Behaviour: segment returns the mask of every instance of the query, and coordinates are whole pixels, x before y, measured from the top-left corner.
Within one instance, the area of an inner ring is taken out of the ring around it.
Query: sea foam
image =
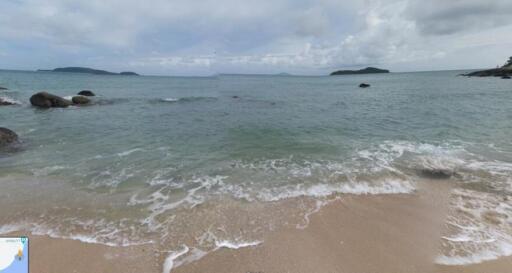
[[[489,193],[480,192],[464,189],[455,189],[452,194],[451,201],[451,211],[447,220],[448,234],[442,236],[442,254],[436,258],[436,263],[448,265],[459,265],[479,263],[490,260],[496,259],[500,257],[512,255],[512,203],[506,198]]]

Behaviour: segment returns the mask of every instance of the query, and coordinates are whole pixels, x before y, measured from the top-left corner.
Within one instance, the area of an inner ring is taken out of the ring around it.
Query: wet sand
[[[444,228],[444,222],[447,212],[450,184],[439,181],[429,183],[428,189],[421,186],[416,194],[404,195],[358,196],[345,195],[327,205],[310,217],[310,224],[306,229],[285,228],[268,233],[262,245],[235,250],[227,249],[220,249],[195,262],[183,265],[171,271],[181,273],[190,272],[257,273],[314,272],[323,273],[343,272],[352,273],[427,273],[431,272],[448,273],[456,272],[479,273],[509,273],[512,267],[512,258],[505,258],[480,264],[467,266],[444,266],[433,264],[434,260],[439,251],[439,239]],[[30,236],[31,272],[53,273],[88,272],[162,272],[162,266],[167,254],[150,245],[123,248],[84,243],[72,240],[54,239],[44,236]]]

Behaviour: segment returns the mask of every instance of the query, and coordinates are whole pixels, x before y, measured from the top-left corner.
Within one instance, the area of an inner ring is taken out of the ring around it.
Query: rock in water
[[[509,75],[505,76],[502,76],[502,79],[511,79],[511,76],[507,76]]]
[[[85,96],[95,96],[95,95],[92,91],[88,90],[83,90],[79,92],[78,95]]]
[[[7,88],[3,87],[0,86],[0,90],[9,90]]]
[[[71,106],[72,102],[61,97],[45,92],[41,92],[34,94],[30,99],[30,101],[33,106],[45,108],[56,107],[66,107]]]
[[[361,88],[367,88],[371,86],[371,85],[366,83],[362,83],[358,86]]]
[[[0,147],[2,146],[16,142],[17,142],[18,138],[17,134],[10,130],[9,129],[0,127]]]
[[[76,96],[72,97],[72,103],[75,104],[88,104],[90,103],[90,99],[86,98],[88,97],[82,96]]]
[[[454,172],[450,170],[440,169],[424,169],[420,171],[421,176],[432,179],[447,179],[451,178],[454,174]]]

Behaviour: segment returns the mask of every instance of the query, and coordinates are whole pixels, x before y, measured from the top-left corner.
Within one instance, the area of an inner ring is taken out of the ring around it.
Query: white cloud
[[[150,0],[142,2],[138,0],[45,0],[5,0],[0,3],[0,39],[4,41],[2,50],[10,59],[0,59],[0,66],[11,67],[8,62],[25,62],[27,66],[40,65],[43,60],[52,59],[51,64],[69,64],[71,56],[75,65],[96,60],[106,69],[127,67],[158,73],[176,73],[181,71],[207,73],[244,71],[265,72],[296,71],[302,73],[323,73],[335,68],[372,65],[413,70],[427,67],[435,69],[452,68],[457,63],[466,66],[493,64],[509,52],[480,52],[483,46],[502,49],[512,43],[510,35],[512,4],[509,0],[455,0],[451,1],[391,0],[354,0],[348,1],[326,0],[266,0],[254,1],[232,0]],[[480,55],[480,60],[469,61],[460,54]],[[20,45],[31,45],[24,51]],[[29,59],[39,59],[32,63]]]

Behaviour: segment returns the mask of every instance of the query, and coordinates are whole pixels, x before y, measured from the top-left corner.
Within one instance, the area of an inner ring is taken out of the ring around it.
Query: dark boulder
[[[0,127],[0,147],[9,144],[14,143],[18,141],[18,137],[16,133],[6,128],[4,128]]]
[[[75,104],[88,104],[90,103],[90,99],[86,98],[88,97],[82,96],[76,96],[72,97],[72,103]]]
[[[423,169],[419,171],[420,175],[420,176],[431,179],[448,179],[455,175],[455,174],[453,171],[444,169]]]
[[[92,91],[88,90],[83,90],[79,92],[78,95],[85,96],[95,96],[95,95]]]
[[[371,85],[366,83],[362,83],[358,86],[361,88],[367,88],[371,86]]]
[[[505,79],[511,79],[511,76],[505,75],[507,76],[503,76],[500,78]]]
[[[45,108],[56,107],[66,107],[71,106],[72,102],[61,97],[45,92],[41,92],[34,94],[30,99],[30,101],[33,106]]]
[[[9,90],[7,88],[3,87],[0,86],[0,90]]]
[[[236,96],[232,96],[233,99],[239,99],[241,97],[234,95]]]

